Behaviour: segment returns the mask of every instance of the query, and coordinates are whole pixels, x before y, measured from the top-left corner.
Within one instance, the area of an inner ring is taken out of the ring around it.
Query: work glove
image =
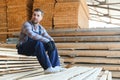
[[[48,41],[50,42],[46,43],[47,49],[49,51],[53,51],[55,49],[55,45],[54,41]]]

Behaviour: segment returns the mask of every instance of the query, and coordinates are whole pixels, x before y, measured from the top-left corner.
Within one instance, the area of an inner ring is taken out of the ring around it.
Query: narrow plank
[[[10,74],[23,72],[34,71],[32,70],[40,69],[38,68],[35,69],[35,68],[31,69],[27,69],[17,70],[14,71],[13,69],[13,71],[3,72],[0,73],[0,76],[2,76],[6,74]]]
[[[120,59],[118,58],[114,58],[116,59],[112,58],[106,58],[102,57],[104,58],[100,57],[102,58],[98,57],[83,57],[69,58],[65,58],[66,57],[63,58],[65,63],[66,62],[72,63],[70,62],[75,63],[99,63],[112,64],[120,64]]]
[[[35,60],[36,62],[37,59],[33,57],[34,58],[28,58],[30,57],[26,58],[21,57],[23,58],[19,57],[14,57],[4,56],[0,56],[0,60],[9,61],[7,60],[12,61],[12,60],[17,61],[30,61]]]
[[[0,77],[1,80],[7,80],[5,79],[14,80],[18,80],[20,78],[27,77],[25,76],[33,75],[37,73],[40,73],[44,70],[41,68],[39,69],[36,70],[36,69],[32,71],[21,72],[19,73],[11,74],[7,74]]]
[[[111,42],[120,41],[120,36],[75,36],[71,37],[53,37],[56,42]]]
[[[36,64],[32,63],[33,64],[22,64],[24,65],[19,64],[15,64],[11,65],[13,64],[5,65],[1,65],[0,68],[7,67],[5,68],[10,68],[11,67],[12,68],[19,67],[23,67],[27,66],[25,67],[32,66],[40,66],[40,64]]]
[[[112,72],[112,76],[115,78],[116,78],[120,79],[120,70],[118,71],[110,71]]]
[[[120,65],[119,64],[117,65],[113,64],[115,65],[111,64],[99,64],[99,65],[95,63],[94,65],[94,63],[90,63],[84,64],[85,63],[81,63],[79,64],[75,64],[72,66],[77,66],[90,67],[96,67],[94,68],[100,67],[104,69],[102,70],[108,70],[112,71],[113,74],[113,71],[120,71]],[[73,65],[69,65],[67,66],[71,66]]]
[[[1,64],[7,64],[5,65],[9,64],[7,65],[12,64],[21,64],[19,63],[24,64],[29,63],[27,64],[32,63],[38,63],[37,59],[36,61],[11,61],[7,60],[9,61],[0,61]]]
[[[102,75],[99,80],[107,80],[107,78],[109,71],[105,71]]]
[[[89,57],[94,56],[98,57],[96,56],[101,57],[120,57],[120,51],[116,51],[102,50],[58,50],[59,54],[62,56],[66,56],[66,55],[71,57],[84,56],[91,56]]]
[[[88,49],[91,50],[89,49],[95,50],[95,49],[99,50],[97,49],[104,50],[111,50],[117,48],[119,48],[120,46],[120,42],[91,42],[81,43],[83,42],[79,43],[72,43],[74,42],[69,43],[65,42],[67,43],[56,43],[57,48],[60,49]],[[96,45],[97,45],[97,46],[96,47]],[[103,45],[104,45],[104,46],[103,47]]]
[[[17,49],[5,48],[0,47],[0,51],[9,51],[16,52],[17,50]]]
[[[98,68],[93,74],[84,79],[85,80],[96,80],[100,73],[102,69],[103,68]]]
[[[79,30],[71,29],[72,30],[68,29],[70,30],[64,29],[65,30],[61,29],[56,30],[58,29],[54,30],[50,30],[48,31],[51,36],[89,36],[87,35],[92,36],[98,35],[99,36],[103,36],[108,35],[106,36],[111,35],[116,35],[120,34],[119,29],[77,29]]]
[[[0,47],[3,48],[14,48],[15,49],[16,48],[16,44],[10,44],[2,43],[1,45],[0,43]]]
[[[107,78],[107,80],[112,80],[112,72],[109,71]]]
[[[94,72],[95,73],[97,70],[101,70],[101,67],[100,69],[96,68],[91,70],[90,70],[82,74],[78,74],[80,75],[74,77],[71,79],[69,80],[78,80],[78,79],[82,80],[88,77],[88,76],[92,76]],[[94,80],[94,78],[91,79]],[[97,76],[96,75],[96,77],[97,77]],[[90,80],[90,79],[89,78],[89,80]]]
[[[0,69],[0,71],[5,72],[18,70],[29,69],[37,68],[41,68],[41,66],[39,65],[37,66],[30,66],[26,67],[24,66],[20,67],[16,67],[12,68],[14,67],[10,68],[4,68]]]

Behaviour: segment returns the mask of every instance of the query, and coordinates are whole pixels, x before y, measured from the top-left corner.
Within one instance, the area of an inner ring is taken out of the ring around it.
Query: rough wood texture
[[[109,71],[108,73],[107,73],[103,71],[102,70],[101,72],[102,68],[85,67],[70,67],[72,68],[68,68],[67,70],[57,73],[51,74],[45,74],[44,75],[43,70],[39,69],[31,71],[18,73],[16,74],[12,74],[1,76],[0,79],[4,79],[8,78],[12,80],[12,79],[17,80],[100,80],[100,77],[101,79],[104,75],[108,76],[108,74],[110,79],[111,78],[112,80],[112,76],[109,75]],[[108,78],[108,77],[105,77],[105,80],[111,80],[109,79]]]
[[[63,29],[67,28],[71,29],[69,28],[76,28],[74,29],[81,28],[88,28],[88,16],[85,14],[89,13],[85,11],[87,10],[84,10],[84,7],[88,8],[87,7],[87,5],[83,5],[85,6],[81,5],[86,2],[82,0],[83,1],[70,2],[72,1],[63,2],[65,1],[61,2],[58,1],[55,6],[54,21],[54,25],[55,29],[61,29],[65,28]]]

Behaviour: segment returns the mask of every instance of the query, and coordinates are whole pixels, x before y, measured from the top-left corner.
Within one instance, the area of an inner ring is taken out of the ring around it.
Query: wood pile
[[[33,8],[39,8],[45,12],[45,14],[42,21],[41,22],[42,25],[47,29],[53,29],[51,28],[57,29],[62,28],[60,29],[65,28],[88,28],[88,24],[89,14],[88,8],[86,2],[87,1],[81,0],[83,1],[79,0],[80,1],[76,0],[75,1],[65,0],[56,0],[58,1],[52,0],[44,0],[46,1],[40,0],[34,0]]]
[[[32,6],[33,0],[1,0],[0,3],[0,32],[3,34],[0,34],[0,41],[1,41],[5,42],[7,37],[9,37],[11,36],[6,33],[9,32],[9,29],[20,28],[21,28],[22,24],[27,20],[30,19],[32,12]]]
[[[30,18],[31,14],[30,15],[32,6],[31,3],[32,5],[32,0],[6,0],[7,8],[7,17],[8,25],[8,29],[21,28],[22,24],[27,20]],[[31,8],[30,6],[31,4]]]
[[[0,48],[0,76],[10,74],[22,72],[25,72],[35,70],[41,68],[41,67],[38,61],[37,61],[36,57],[34,57],[28,56],[30,57],[22,55],[18,55],[16,49],[2,48]]]
[[[43,69],[40,65],[36,57],[34,56],[30,56],[18,55],[17,50],[15,49],[8,48],[4,48],[0,47],[0,80],[1,80],[1,76],[2,77],[5,79],[2,80],[7,80],[4,78],[7,78],[3,76],[8,75],[6,76],[13,74],[11,75],[22,73],[28,73],[26,72],[30,73],[28,72],[37,70],[42,71],[43,71]],[[66,66],[64,64],[64,60],[61,58],[60,57],[61,66]],[[12,80],[14,79],[9,79]]]
[[[105,70],[109,70],[112,71],[113,75],[112,76],[120,79],[120,36],[119,38],[120,33],[120,29],[118,28],[116,29],[90,29],[72,30],[55,30],[49,31],[49,33],[55,40],[57,46],[59,50],[58,51],[61,56],[67,64],[72,65],[88,66],[101,67]]]
[[[34,0],[33,7],[33,9],[38,8],[39,8],[44,12],[44,16],[42,21],[39,23],[47,29],[52,29],[53,25],[53,16],[54,12],[55,0]]]
[[[0,32],[4,31],[7,32],[7,13],[6,12],[7,8],[5,0],[1,0],[0,3]],[[0,41],[5,41],[7,36],[5,33],[4,35],[0,35]]]
[[[0,77],[1,80],[5,80],[7,78],[11,80],[112,80],[112,76],[111,72],[107,71],[100,71],[103,69],[101,68],[85,67],[75,67],[77,66],[69,68],[66,70],[58,73],[50,74],[45,74],[44,75],[43,70],[39,69],[33,71],[25,72],[24,72],[13,74],[4,75]]]
[[[74,29],[81,28],[88,28],[88,24],[89,14],[88,8],[86,3],[85,0],[73,0],[75,1],[71,0],[57,0],[57,2],[55,6],[54,21],[54,28],[57,29],[62,28],[60,29],[65,28],[70,28],[68,29],[72,28],[76,28]]]

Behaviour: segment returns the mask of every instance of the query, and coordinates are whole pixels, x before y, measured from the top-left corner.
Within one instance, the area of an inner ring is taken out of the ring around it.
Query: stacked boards
[[[39,8],[45,12],[44,18],[43,19],[41,23],[46,29],[50,29],[52,28],[57,29],[70,28],[74,29],[73,28],[77,29],[75,28],[88,28],[88,24],[89,14],[88,8],[85,0],[60,0],[54,1],[56,0],[34,0],[33,8]]]
[[[1,0],[0,3],[0,29],[1,33],[4,32],[9,32],[9,30],[16,28],[21,28],[21,27],[24,22],[25,21],[29,19],[30,19],[31,15],[32,11],[31,13],[32,9],[32,6],[33,0]],[[0,35],[0,41],[4,41],[5,42],[7,37],[9,36],[5,33],[5,34]]]
[[[88,24],[89,14],[88,8],[86,3],[85,0],[57,0],[57,2],[55,6],[54,21],[54,25],[55,29],[62,28],[73,28],[71,29],[76,28],[74,29],[79,28],[88,28]]]
[[[112,76],[111,72],[107,71],[100,71],[103,69],[101,68],[85,67],[79,67],[75,66],[75,67],[68,68],[67,70],[57,73],[51,74],[44,74],[40,69],[32,71],[19,73],[15,74],[11,74],[2,76],[0,78],[2,80],[6,80],[4,79],[9,78],[11,80],[112,80],[111,74]]]
[[[7,16],[6,9],[7,11],[6,1],[5,0],[1,0],[0,3],[0,32],[4,32],[2,31],[7,32]],[[6,34],[2,34],[4,35],[0,35],[0,41],[5,41],[5,40],[7,36]]]
[[[8,29],[9,32],[9,29],[20,28],[21,28],[22,24],[31,17],[31,13],[30,15],[31,11],[31,8],[33,8],[29,6],[31,5],[32,7],[31,3],[32,5],[32,0],[6,0],[7,8],[7,19],[8,27],[7,25]]]
[[[55,0],[34,0],[33,7],[33,9],[38,8],[39,8],[44,12],[44,16],[42,21],[39,23],[47,29],[52,29],[53,25],[53,16],[54,12]]]
[[[120,29],[116,28],[110,28],[108,29],[90,29],[72,30],[53,30],[48,33],[54,38],[54,39],[59,50],[58,51],[61,56],[64,60],[65,63],[71,65],[88,66],[101,67],[105,70],[109,70],[112,71],[112,75],[115,79],[116,78],[120,79],[120,38],[119,33],[120,35]]]

